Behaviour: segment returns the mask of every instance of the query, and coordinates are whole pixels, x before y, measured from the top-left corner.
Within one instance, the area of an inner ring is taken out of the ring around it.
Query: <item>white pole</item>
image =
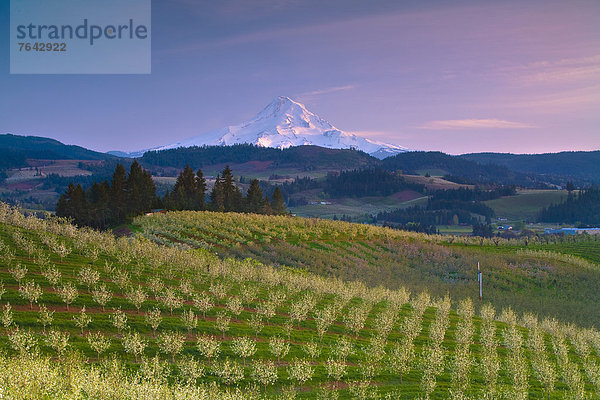
[[[482,299],[482,275],[479,263],[478,261],[478,273],[479,291],[479,297],[481,301]]]

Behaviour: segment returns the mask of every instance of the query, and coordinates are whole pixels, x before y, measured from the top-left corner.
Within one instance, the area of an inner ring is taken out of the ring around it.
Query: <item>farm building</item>
[[[600,228],[564,228],[556,229],[548,228],[543,232],[546,234],[554,234],[573,235],[582,234],[586,233],[592,235],[600,234]]]

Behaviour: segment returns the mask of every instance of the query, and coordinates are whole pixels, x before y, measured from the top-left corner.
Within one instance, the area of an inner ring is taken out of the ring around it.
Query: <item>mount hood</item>
[[[157,151],[185,147],[212,145],[226,146],[245,143],[259,146],[283,149],[294,146],[311,145],[335,149],[354,149],[359,150],[381,159],[409,150],[398,145],[376,141],[337,129],[332,124],[311,112],[302,104],[287,97],[280,96],[276,98],[265,108],[253,118],[241,124],[227,127],[163,146],[132,153],[112,152],[116,155],[128,155],[132,157],[142,156],[145,151],[153,150]]]

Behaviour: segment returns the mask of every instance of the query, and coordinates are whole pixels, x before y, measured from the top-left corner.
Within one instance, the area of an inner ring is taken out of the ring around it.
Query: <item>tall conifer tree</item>
[[[56,209],[56,216],[71,218],[75,224],[82,226],[88,224],[88,219],[89,215],[88,210],[88,205],[85,196],[85,192],[80,184],[75,185],[71,182],[68,187],[66,192],[59,198]]]
[[[111,183],[111,206],[116,221],[123,221],[127,213],[126,194],[126,187],[127,181],[126,172],[124,166],[120,163],[116,166]]]
[[[212,189],[210,197],[211,201],[211,206],[212,210],[222,212],[225,210],[224,205],[224,195],[223,184],[219,175],[217,175],[213,189]]]
[[[242,196],[241,192],[235,184],[235,180],[232,171],[228,165],[227,165],[223,171],[222,170],[221,178],[223,190],[223,200],[224,211],[241,211]]]
[[[171,196],[172,209],[179,210],[196,210],[196,183],[194,171],[189,165],[186,165],[185,169],[180,173],[173,188]]]
[[[136,160],[131,166],[129,175],[126,183],[127,203],[127,215],[129,216],[138,215],[151,209],[156,200],[155,185],[150,174],[142,168]]]
[[[286,207],[283,196],[279,188],[280,187],[276,187],[273,193],[272,198],[271,207],[273,211],[274,214],[284,214],[287,212]]]
[[[196,186],[195,202],[197,210],[203,210],[206,208],[205,201],[206,192],[207,188],[206,181],[203,175],[203,172],[199,169],[198,169],[195,182]]]
[[[263,193],[259,185],[259,181],[255,178],[251,183],[251,184],[247,192],[246,199],[245,198],[246,211],[252,213],[259,213],[263,212],[263,205],[264,201],[263,197]]]

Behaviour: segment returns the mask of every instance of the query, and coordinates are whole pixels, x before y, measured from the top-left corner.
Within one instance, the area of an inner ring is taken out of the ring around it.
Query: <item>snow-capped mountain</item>
[[[154,148],[149,150],[162,150],[186,147],[208,145],[229,145],[247,143],[260,146],[284,149],[292,146],[313,145],[327,148],[344,149],[352,148],[363,151],[381,159],[408,150],[401,146],[376,141],[339,130],[327,121],[307,110],[305,106],[287,97],[280,96],[273,100],[269,105],[253,118],[241,124],[227,127],[164,146]],[[144,151],[129,154],[131,156],[142,155]]]

